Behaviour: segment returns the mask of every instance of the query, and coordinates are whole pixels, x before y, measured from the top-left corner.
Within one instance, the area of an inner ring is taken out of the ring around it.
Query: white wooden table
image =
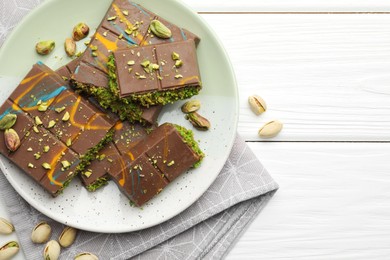
[[[235,68],[240,94],[240,118],[238,131],[247,141],[258,157],[280,185],[280,189],[268,205],[249,227],[229,254],[227,259],[389,259],[390,255],[390,25],[390,1],[350,0],[239,0],[215,0],[211,1],[185,0],[185,2],[199,12],[221,38]],[[270,119],[280,119],[285,125],[280,135],[271,140],[265,141],[257,138],[257,132],[261,125]],[[267,112],[257,117],[249,110],[247,99],[250,94],[260,94],[266,101],[269,108]],[[0,206],[0,214],[5,215],[4,208]]]

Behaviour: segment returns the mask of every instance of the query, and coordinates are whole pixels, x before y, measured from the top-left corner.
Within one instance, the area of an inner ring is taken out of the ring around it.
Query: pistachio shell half
[[[59,244],[63,247],[68,247],[71,245],[72,245],[75,240],[77,233],[77,229],[70,227],[65,227],[59,237]]]
[[[49,224],[43,221],[42,221],[35,226],[32,232],[31,237],[32,242],[40,244],[48,241],[51,235],[51,228]]]
[[[199,110],[200,106],[200,101],[198,100],[192,100],[188,101],[182,105],[181,109],[183,113],[189,113],[194,112],[198,110]]]
[[[14,226],[9,221],[5,219],[0,217],[0,234],[9,234],[13,232],[14,230]]]
[[[98,257],[95,255],[91,253],[87,252],[82,252],[84,253],[77,254],[74,259],[75,260],[98,260]]]
[[[50,240],[46,245],[44,249],[43,254],[45,260],[56,260],[58,259],[60,254],[61,248],[57,241],[53,240]]]
[[[258,133],[259,136],[263,138],[271,138],[276,136],[281,131],[283,127],[283,123],[277,120],[273,120],[268,122],[261,127]]]
[[[0,247],[0,260],[6,260],[10,259],[15,255],[17,254],[19,250],[19,246],[18,242],[14,241],[10,241]]]

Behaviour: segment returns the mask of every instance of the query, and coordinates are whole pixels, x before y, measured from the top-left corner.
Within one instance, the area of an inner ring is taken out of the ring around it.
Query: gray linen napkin
[[[74,244],[70,248],[62,250],[61,259],[72,259],[76,254],[84,251],[93,252],[101,259],[128,259],[132,257],[139,259],[220,259],[226,254],[249,222],[254,219],[270,198],[278,186],[245,143],[238,135],[230,155],[216,180],[200,199],[179,215],[157,226],[136,232],[117,234],[103,234],[80,231]],[[44,245],[36,245],[31,242],[30,237],[32,228],[41,220],[47,221],[53,228],[52,238],[57,239],[64,225],[48,218],[34,209],[18,195],[2,174],[0,174],[0,190],[16,230],[19,240],[27,259],[41,259]]]
[[[87,251],[95,253],[101,259],[128,259],[133,257],[137,259],[193,259],[197,258],[210,259],[218,259],[224,257],[247,225],[254,219],[270,198],[278,186],[254,155],[242,139],[238,135],[230,155],[223,169],[216,180],[201,198],[186,210],[177,216],[157,226],[137,232],[118,234],[102,234],[80,231],[75,242],[70,248],[62,250],[61,259],[72,259],[77,253]],[[44,245],[35,245],[30,240],[31,229],[41,220],[49,222],[53,229],[52,239],[56,239],[64,226],[48,218],[34,209],[18,195],[2,174],[0,174],[0,192],[12,218],[21,245],[27,259],[41,259]],[[0,47],[4,41],[7,35],[26,14],[44,0],[0,0]]]

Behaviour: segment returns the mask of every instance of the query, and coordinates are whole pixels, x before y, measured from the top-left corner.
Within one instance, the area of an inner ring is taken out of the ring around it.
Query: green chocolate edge
[[[182,137],[183,138],[185,143],[189,145],[192,149],[199,157],[200,158],[198,162],[195,163],[193,167],[196,168],[200,166],[202,161],[205,156],[205,155],[200,148],[198,143],[194,138],[194,136],[193,131],[186,129],[186,128],[179,125],[173,124],[173,125]]]
[[[114,134],[115,130],[113,129],[111,129],[101,141],[95,146],[89,149],[85,154],[81,156],[81,161],[79,165],[78,165],[76,169],[76,173],[80,173],[81,172],[95,159],[99,152],[107,143],[112,141]]]
[[[98,87],[91,85],[87,84],[83,84],[76,81],[72,81],[75,88],[82,92],[95,97],[98,102],[102,107],[106,109],[110,109],[113,113],[117,114],[121,120],[127,120],[132,123],[135,122],[139,122],[145,125],[146,121],[141,117],[143,112],[136,104],[132,103],[125,103],[120,100],[114,95],[112,93],[108,88]]]
[[[179,100],[190,98],[195,95],[199,94],[201,88],[201,84],[196,86],[187,86],[183,88],[174,89],[159,91],[154,91],[145,93],[137,94],[132,94],[124,98],[120,98],[123,102],[130,103],[135,101],[140,103],[142,105],[148,107],[151,105],[164,105],[172,103]],[[109,88],[113,94],[119,98],[119,90],[117,80],[115,60],[114,55],[110,54],[108,63],[107,63],[109,79]]]
[[[101,187],[107,184],[108,184],[108,178],[106,177],[103,177],[99,178],[94,182],[91,184],[86,186],[86,189],[91,192],[93,192],[100,188]]]

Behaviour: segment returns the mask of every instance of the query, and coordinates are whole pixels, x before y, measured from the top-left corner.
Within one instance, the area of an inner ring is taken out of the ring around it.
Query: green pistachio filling
[[[106,135],[97,145],[92,148],[89,149],[85,154],[80,157],[81,158],[81,162],[80,163],[77,167],[76,169],[76,173],[80,173],[80,172],[84,171],[85,168],[95,159],[99,152],[107,143],[112,141],[115,129],[111,129]]]
[[[146,92],[148,93],[133,94],[128,97],[119,99],[126,103],[137,102],[144,106],[148,107],[151,105],[164,105],[172,103],[179,100],[186,99],[198,94],[201,88],[201,85],[194,86],[187,86],[183,88],[174,89],[170,90],[158,91]],[[117,81],[115,59],[113,55],[110,55],[109,60],[107,64],[109,72],[109,88],[112,93],[119,98],[119,89]]]
[[[127,120],[131,122],[140,122],[144,124],[147,122],[141,117],[143,112],[141,108],[137,105],[133,103],[125,103],[118,99],[109,89],[101,87],[96,87],[92,85],[83,84],[78,82],[73,82],[76,88],[81,91],[96,98],[96,99],[101,106],[106,109],[110,109],[111,111],[119,116],[121,120]]]
[[[199,161],[194,164],[194,168],[199,167],[205,155],[200,148],[197,142],[195,141],[193,132],[181,126],[174,124],[174,126],[179,133],[183,138],[184,140],[200,158]]]
[[[91,192],[92,192],[105,185],[108,184],[108,178],[106,177],[103,177],[99,178],[94,182],[91,184],[86,186],[87,190]]]

